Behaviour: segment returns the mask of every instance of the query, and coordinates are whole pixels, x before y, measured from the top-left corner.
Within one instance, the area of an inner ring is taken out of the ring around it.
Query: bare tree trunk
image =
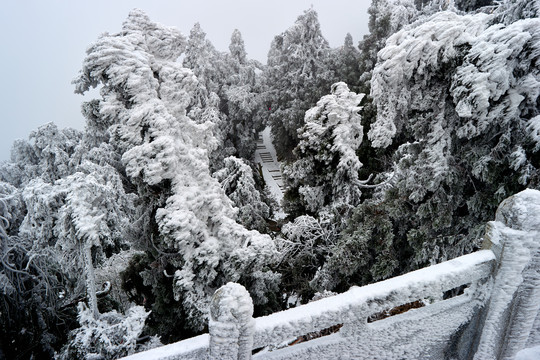
[[[7,206],[2,198],[1,200],[0,198],[0,256],[2,256],[2,260],[7,250],[7,244],[9,236],[7,234],[7,229],[9,226],[9,221],[3,216],[6,215],[7,217]]]
[[[99,315],[99,311],[97,305],[97,301],[95,279],[94,270],[92,262],[91,249],[91,245],[84,245],[84,255],[86,271],[87,281],[86,279],[87,291],[87,295],[89,302],[89,306],[92,311],[94,319],[97,319]]]

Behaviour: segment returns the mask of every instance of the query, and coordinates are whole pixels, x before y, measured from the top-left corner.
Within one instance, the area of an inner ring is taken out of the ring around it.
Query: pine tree
[[[360,53],[353,43],[353,39],[350,33],[348,33],[345,38],[343,46],[336,49],[332,49],[331,67],[336,74],[336,78],[345,83],[355,92],[359,88],[360,74]]]
[[[415,21],[418,17],[419,13],[413,0],[373,0],[368,10],[369,18],[369,34],[365,35],[359,46],[361,52],[360,61],[360,71],[362,75],[361,81],[366,84],[361,85],[368,85],[371,78],[371,73],[377,61],[377,54],[385,45],[386,40],[389,36]],[[369,90],[369,88],[363,90]]]
[[[288,160],[292,159],[292,151],[299,141],[297,132],[304,124],[304,112],[312,107],[334,81],[336,77],[328,68],[330,49],[327,41],[322,35],[316,11],[311,8],[300,15],[293,26],[274,38],[270,48],[265,76],[268,89],[267,99],[269,115],[269,123],[272,128],[273,141],[279,158]]]
[[[188,40],[184,59],[182,65],[186,68],[191,69],[208,94],[212,92],[221,97],[222,91],[222,85],[224,84],[225,72],[231,70],[225,70],[224,65],[224,59],[225,55],[217,51],[211,42],[206,38],[206,34],[201,27],[199,23],[196,23],[191,30]]]
[[[225,167],[214,174],[220,183],[227,196],[232,200],[233,204],[237,209],[236,220],[247,228],[257,230],[263,232],[268,232],[266,220],[270,218],[271,213],[271,209],[264,201],[264,195],[259,190],[254,178],[252,168],[241,159],[233,157],[229,157],[225,159]]]
[[[264,121],[263,116],[265,109],[260,92],[261,87],[259,83],[259,79],[256,73],[257,65],[255,62],[248,60],[241,33],[236,29],[231,36],[231,42],[229,46],[230,54],[228,57],[228,67],[232,70],[227,81],[226,89],[224,93],[224,97],[226,101],[226,109],[228,120],[230,125],[228,137],[236,150],[236,156],[251,161],[255,153],[257,136],[264,128]]]
[[[254,155],[257,132],[264,130],[262,118],[259,114],[263,107],[259,93],[259,81],[255,71],[260,65],[248,59],[241,33],[237,29],[232,33],[229,53],[218,52],[206,37],[205,33],[197,22],[191,31],[183,65],[192,70],[197,77],[198,81],[196,92],[192,105],[188,108],[189,116],[198,122],[209,119],[216,124],[215,134],[218,145],[210,154],[212,170],[217,170],[223,166],[223,161],[226,157],[234,155],[250,161]],[[208,117],[211,112],[212,116]]]
[[[386,148],[396,140],[399,147],[395,154],[399,175],[396,179],[395,188],[387,192],[382,199],[384,210],[396,225],[395,208],[399,206],[399,197],[410,202],[406,207],[415,220],[402,227],[401,247],[409,246],[414,255],[411,262],[405,262],[400,268],[409,268],[445,260],[471,251],[476,247],[483,223],[493,216],[496,206],[501,200],[525,187],[538,187],[538,166],[536,158],[535,136],[538,94],[537,89],[538,74],[534,67],[538,19],[519,20],[506,26],[497,22],[498,14],[459,15],[451,12],[441,12],[409,29],[400,31],[388,39],[386,46],[379,54],[379,62],[374,71],[371,93],[377,106],[377,120],[372,126],[368,134],[374,146]]]
[[[300,141],[294,152],[296,161],[284,167],[284,176],[287,189],[285,206],[291,214],[307,213],[318,214],[324,211],[336,211],[344,214],[351,208],[359,204],[361,193],[360,188],[359,171],[362,165],[356,154],[363,137],[359,105],[364,95],[351,92],[345,83],[341,82],[332,85],[330,95],[323,96],[316,106],[307,111],[305,117],[305,125],[298,131]]]
[[[183,51],[185,40],[177,31],[152,22],[142,11],[132,11],[125,23],[121,33],[101,36],[88,50],[81,75],[75,82],[78,91],[82,93],[100,83],[102,97],[99,101],[99,116],[112,120],[110,129],[115,147],[122,150],[122,159],[131,182],[137,185],[145,211],[136,225],[143,235],[137,245],[150,253],[140,274],[146,283],[151,285],[156,304],[176,300],[182,304],[182,318],[174,321],[193,330],[201,330],[206,324],[208,303],[214,291],[228,281],[251,281],[251,287],[255,289],[280,280],[266,267],[275,254],[275,248],[270,238],[246,229],[234,221],[234,209],[216,179],[210,176],[208,155],[218,143],[212,133],[215,124],[208,122],[195,122],[187,116],[187,109],[193,102],[192,94],[196,93],[198,81],[191,71],[181,66],[176,60]],[[172,310],[154,307],[153,316],[167,316]],[[268,300],[261,295],[253,300],[261,305]],[[200,81],[211,81],[210,76]],[[186,56],[186,64],[192,60]],[[205,87],[212,89],[213,83]]]

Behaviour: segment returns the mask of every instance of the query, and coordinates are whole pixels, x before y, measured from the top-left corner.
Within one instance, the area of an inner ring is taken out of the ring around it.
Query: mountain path
[[[268,127],[259,134],[257,141],[257,147],[254,160],[261,166],[263,177],[272,195],[275,197],[279,204],[281,204],[283,198],[284,190],[283,176],[281,170],[281,164],[277,159],[276,151],[271,140],[270,127]],[[275,215],[276,218],[282,218],[286,216],[281,207]]]

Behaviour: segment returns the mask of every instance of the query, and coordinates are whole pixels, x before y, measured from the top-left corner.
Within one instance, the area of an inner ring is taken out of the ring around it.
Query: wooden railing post
[[[495,254],[499,263],[495,276],[492,294],[488,304],[479,344],[474,360],[513,359],[517,352],[527,346],[540,345],[531,343],[531,330],[539,315],[540,301],[540,191],[534,190],[525,190],[503,201],[497,210],[496,221],[488,223],[485,239],[486,247],[490,248]]]
[[[227,283],[215,292],[210,307],[210,313],[209,332],[210,336],[209,351],[211,360],[247,360],[251,359],[253,343],[254,324],[253,315],[253,305],[251,297],[245,288],[241,285],[234,283]]]

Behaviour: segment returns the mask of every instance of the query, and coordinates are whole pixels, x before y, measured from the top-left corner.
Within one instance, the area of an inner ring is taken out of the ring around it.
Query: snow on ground
[[[259,138],[257,142],[257,149],[255,153],[255,162],[261,164],[264,179],[272,194],[280,205],[283,198],[283,193],[284,187],[281,170],[281,165],[277,160],[276,151],[271,140],[270,127],[267,127],[264,131],[259,134]],[[280,209],[275,215],[275,219],[282,219],[287,215]]]
[[[515,360],[536,360],[540,359],[540,346],[536,346],[536,347],[524,349],[520,351],[516,354]]]

